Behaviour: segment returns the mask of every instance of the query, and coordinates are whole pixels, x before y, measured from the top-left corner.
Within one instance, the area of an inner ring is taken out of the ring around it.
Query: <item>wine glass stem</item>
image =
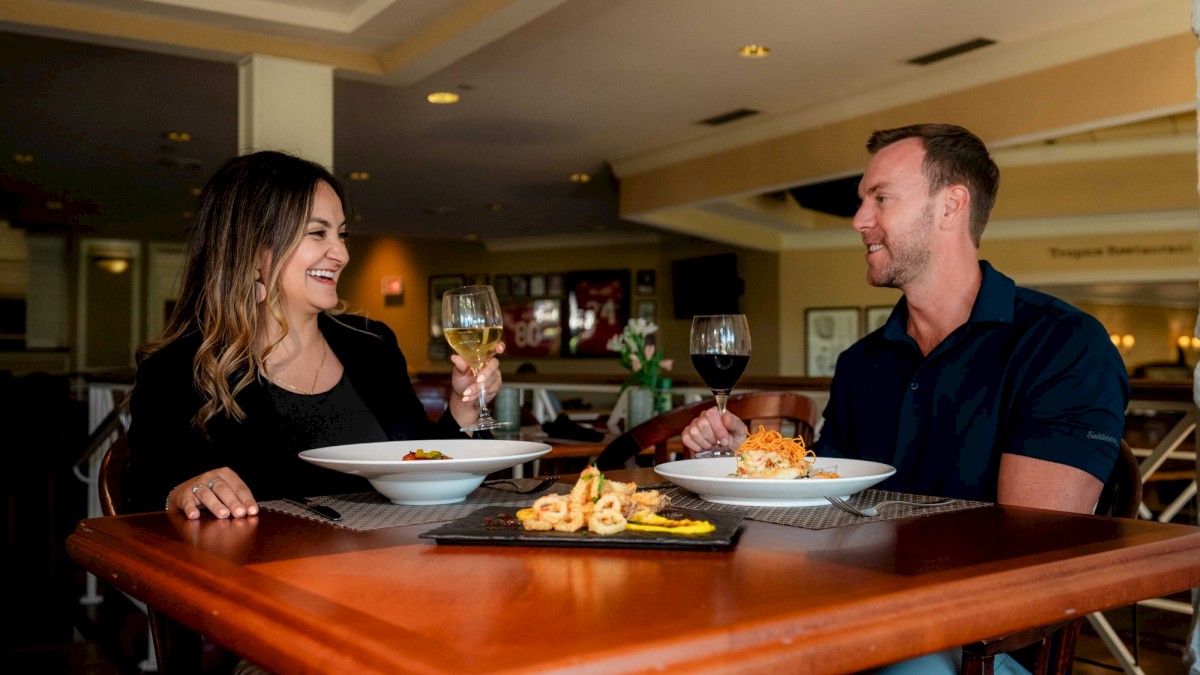
[[[722,415],[725,413],[728,394],[714,393],[716,404],[717,409]]]
[[[486,396],[485,385],[482,381],[478,383],[479,389],[479,397],[480,409],[479,420],[490,420],[491,416],[486,401],[487,401]],[[478,372],[473,370],[473,373],[478,374]]]

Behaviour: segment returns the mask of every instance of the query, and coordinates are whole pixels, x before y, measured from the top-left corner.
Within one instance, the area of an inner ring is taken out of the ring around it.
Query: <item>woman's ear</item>
[[[270,259],[270,251],[266,249],[260,254],[258,263],[254,273],[254,291],[257,304],[265,301],[267,294],[267,288],[264,279],[264,274],[268,272]]]

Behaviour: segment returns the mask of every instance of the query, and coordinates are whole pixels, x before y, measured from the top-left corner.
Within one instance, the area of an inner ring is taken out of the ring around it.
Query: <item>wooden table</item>
[[[652,671],[754,672],[772,668],[788,672],[829,673],[852,671],[1200,585],[1200,528],[1006,507],[984,508],[813,531],[745,520],[738,546],[728,553],[436,545],[416,536],[435,524],[357,532],[269,511],[250,519],[188,521],[177,514],[158,513],[84,520],[66,544],[71,557],[98,577],[247,658],[280,672],[504,673],[561,671],[607,673]],[[633,478],[649,483],[654,475],[642,472]]]

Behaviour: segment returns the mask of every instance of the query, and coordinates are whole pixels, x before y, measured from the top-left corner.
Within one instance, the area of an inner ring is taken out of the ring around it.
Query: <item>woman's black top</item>
[[[327,445],[369,441],[464,437],[448,411],[436,424],[428,419],[408,377],[406,363],[392,331],[385,324],[353,315],[319,316],[319,326],[329,346],[344,367],[343,380],[329,392],[310,396],[294,396],[260,378],[236,395],[247,417],[242,422],[220,414],[209,421],[206,435],[193,425],[192,418],[203,403],[193,379],[193,359],[201,339],[198,333],[188,335],[152,354],[139,367],[131,401],[130,462],[123,490],[129,497],[128,508],[139,511],[161,510],[171,489],[205,471],[228,466],[242,478],[259,502],[289,496],[309,496],[371,490],[365,479],[312,465],[296,456],[300,450]]]

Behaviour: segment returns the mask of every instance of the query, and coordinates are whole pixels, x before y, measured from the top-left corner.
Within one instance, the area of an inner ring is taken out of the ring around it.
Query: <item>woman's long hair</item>
[[[272,345],[255,354],[255,344],[264,321],[275,320],[286,335],[288,328],[280,304],[279,275],[282,265],[301,244],[319,181],[329,183],[345,206],[344,189],[331,173],[318,164],[279,152],[264,151],[230,159],[215,173],[204,188],[187,243],[181,293],[160,340],[146,345],[139,352],[139,361],[183,337],[198,332],[202,339],[193,361],[194,384],[205,402],[192,420],[203,432],[211,419],[221,413],[241,421],[246,415],[234,398],[258,376]],[[255,286],[257,280],[266,285],[266,301],[260,309]],[[267,252],[271,261],[267,278],[256,277]]]

